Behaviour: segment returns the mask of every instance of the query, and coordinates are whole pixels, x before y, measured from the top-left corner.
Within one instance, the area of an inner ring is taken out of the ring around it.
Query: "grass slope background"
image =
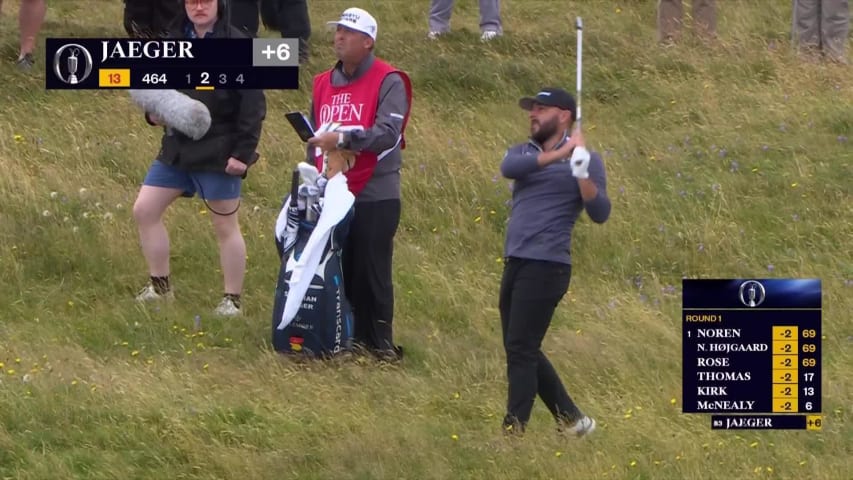
[[[851,346],[853,299],[853,170],[853,87],[849,68],[799,61],[789,49],[790,5],[762,8],[752,1],[726,2],[719,7],[721,43],[708,50],[689,38],[673,49],[654,45],[655,2],[504,2],[506,36],[486,46],[478,41],[476,2],[459,2],[453,17],[454,33],[436,44],[425,40],[427,3],[380,0],[360,2],[380,20],[379,54],[413,75],[415,100],[404,163],[404,210],[395,250],[396,333],[408,354],[402,368],[365,362],[297,365],[279,359],[269,348],[272,298],[278,266],[271,232],[277,210],[303,146],[282,117],[286,111],[308,107],[310,77],[333,63],[329,36],[321,27],[351,3],[335,0],[311,1],[314,56],[302,73],[302,90],[267,92],[269,114],[259,149],[263,157],[246,181],[241,220],[249,251],[244,319],[217,320],[210,313],[222,293],[218,256],[209,218],[199,200],[177,202],[167,215],[178,300],[173,305],[145,309],[133,304],[133,294],[147,278],[130,209],[143,175],[158,147],[160,130],[148,127],[123,91],[44,91],[42,41],[35,73],[15,71],[17,2],[6,0],[0,24],[0,103],[0,198],[0,479],[193,478],[439,479],[454,478],[627,478],[634,479],[849,478],[853,461]],[[497,167],[507,146],[526,138],[527,120],[516,99],[550,83],[574,89],[574,15],[585,18],[583,114],[588,142],[605,157],[614,212],[602,227],[582,218],[575,231],[573,282],[543,346],[582,409],[599,420],[600,429],[584,442],[557,439],[545,408],[537,402],[527,437],[507,445],[498,431],[506,390],[497,305],[502,246],[510,192]],[[708,417],[681,414],[680,288],[682,277],[817,277],[823,281],[823,432],[711,432]],[[52,1],[41,36],[122,36],[120,1]]]

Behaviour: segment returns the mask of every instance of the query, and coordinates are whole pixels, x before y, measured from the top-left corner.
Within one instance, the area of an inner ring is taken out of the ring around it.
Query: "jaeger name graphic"
[[[195,58],[192,52],[192,42],[181,40],[163,40],[151,41],[129,40],[107,40],[102,42],[102,53],[101,62],[107,62],[108,60],[143,59],[172,59]]]

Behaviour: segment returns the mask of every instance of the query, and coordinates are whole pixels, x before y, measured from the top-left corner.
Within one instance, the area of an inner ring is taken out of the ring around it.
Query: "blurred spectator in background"
[[[664,43],[671,43],[676,42],[680,39],[684,16],[682,0],[660,0],[658,8],[658,41]],[[701,38],[705,40],[710,40],[716,38],[716,0],[691,0],[693,25],[694,32]]]
[[[248,36],[257,37],[259,28],[259,0],[231,0],[231,25],[240,30]]]
[[[845,51],[848,40],[850,15],[848,0],[794,0],[792,30],[793,42],[799,50],[803,50],[807,53],[821,53],[832,60],[847,65]]]
[[[134,38],[165,38],[172,23],[182,11],[183,2],[179,0],[124,0],[124,27],[128,36]]]
[[[311,28],[307,4],[307,0],[261,0],[260,7],[260,13],[263,24],[269,29],[280,32],[281,38],[299,38],[299,63],[303,64],[308,60],[310,51],[308,42],[311,34]]]
[[[124,0],[124,27],[127,35],[133,38],[164,38],[172,25],[181,13],[184,2],[180,0]],[[259,25],[259,0],[230,0],[231,6],[231,24],[247,35],[253,37],[257,36]]]
[[[481,39],[483,41],[489,41],[503,34],[500,13],[500,0],[479,0]],[[428,37],[431,39],[436,39],[440,36],[450,31],[450,21],[453,8],[456,0],[431,0],[429,16],[429,32]]]
[[[20,39],[19,54],[16,64],[22,70],[29,70],[34,66],[35,62],[33,54],[36,44],[36,39],[43,24],[46,12],[46,0],[21,0],[18,15]],[[2,11],[2,0],[0,0],[0,11]]]

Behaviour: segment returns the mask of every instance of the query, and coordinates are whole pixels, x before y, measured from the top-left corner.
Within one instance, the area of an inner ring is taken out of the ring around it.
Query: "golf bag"
[[[288,297],[296,288],[296,283],[292,280],[299,261],[307,262],[302,257],[312,235],[321,223],[312,214],[311,199],[299,194],[299,172],[294,170],[292,194],[283,201],[281,217],[289,215],[290,227],[295,227],[295,244],[291,238],[287,244],[276,234],[276,245],[281,259],[281,263],[275,293],[272,321],[272,341],[274,349],[279,352],[326,358],[351,350],[354,328],[352,310],[345,292],[341,258],[349,227],[355,211],[350,204],[343,219],[332,227],[325,244],[319,246],[315,241],[312,247],[322,249],[318,265],[313,272],[304,272],[312,277],[299,304],[298,310],[289,323],[284,320]],[[323,210],[330,209],[328,204]]]

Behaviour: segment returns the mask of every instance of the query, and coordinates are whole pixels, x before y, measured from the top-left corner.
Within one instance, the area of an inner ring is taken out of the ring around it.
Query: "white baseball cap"
[[[378,29],[378,25],[373,16],[363,9],[357,8],[347,8],[341,15],[340,20],[327,22],[327,25],[332,26],[332,25],[341,26],[357,31],[361,32],[370,36],[375,42]]]

